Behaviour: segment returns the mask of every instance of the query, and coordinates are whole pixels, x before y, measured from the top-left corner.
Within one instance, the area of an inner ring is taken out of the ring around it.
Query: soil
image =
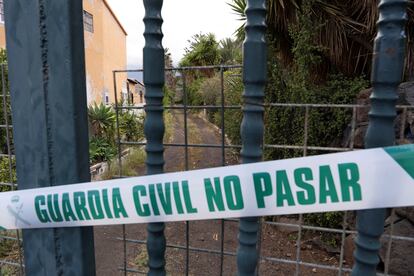
[[[220,275],[221,259],[220,253],[222,237],[225,255],[223,259],[223,275],[236,275],[236,259],[235,254],[237,247],[238,221],[207,220],[188,223],[190,248],[202,248],[197,251],[191,250],[189,254],[189,275]],[[131,270],[127,275],[143,274],[147,272],[146,266],[148,258],[144,242],[146,238],[146,224],[141,224],[121,226],[105,226],[95,227],[95,250],[97,275],[123,275],[124,266]],[[298,233],[296,228],[288,228],[266,224],[262,224],[261,231],[261,256],[267,258],[261,260],[259,266],[259,275],[294,275],[296,270],[297,237]],[[166,270],[168,275],[185,275],[186,265],[186,222],[166,223],[165,233],[167,244],[174,247],[167,247],[166,254]],[[302,263],[313,263],[330,266],[338,266],[339,260],[339,251],[336,246],[332,251],[319,240],[320,233],[308,231],[302,231],[300,258]],[[222,160],[222,150],[218,148],[199,148],[189,147],[187,169],[195,169],[213,167],[238,163],[237,154],[229,150],[224,153],[225,160]],[[196,114],[188,114],[188,138],[190,144],[222,144],[220,130]],[[165,172],[186,170],[185,147],[166,147],[165,152]],[[173,113],[174,125],[171,143],[184,143],[185,139],[184,128],[184,116],[182,112],[177,111]],[[338,271],[315,268],[300,265],[300,275],[337,275]],[[297,223],[297,216],[277,218],[288,223]],[[285,259],[284,263],[274,262],[275,259]],[[144,174],[144,168],[136,168],[139,173]],[[127,241],[123,243],[123,232]],[[224,227],[224,236],[220,235]],[[340,236],[334,238],[339,241]],[[349,268],[345,262],[344,267]]]

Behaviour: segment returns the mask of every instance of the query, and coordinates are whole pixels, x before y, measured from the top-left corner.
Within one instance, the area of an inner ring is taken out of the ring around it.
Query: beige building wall
[[[114,93],[113,75],[112,71],[116,69],[118,70],[122,70],[126,69],[127,60],[126,51],[126,33],[123,29],[110,8],[106,5],[107,9],[103,9],[103,28],[105,31],[105,35],[103,41],[104,52],[103,53],[103,59],[106,61],[103,63],[104,77],[104,87],[106,90],[109,86],[110,93],[109,98],[111,103],[115,102]],[[127,73],[116,73],[116,81],[118,100],[120,100],[122,95],[127,93],[127,89],[126,85],[127,77]]]
[[[129,103],[135,105],[143,105],[145,102],[145,86],[140,82],[134,79],[127,79],[127,90],[129,93]]]
[[[126,51],[126,33],[119,21],[105,0],[83,0],[84,10],[93,15],[93,33],[85,30],[85,54],[88,104],[106,102],[106,98],[110,104],[115,102],[113,75],[113,70],[122,70],[126,69],[127,60]],[[122,97],[122,93],[126,93],[126,85],[127,73],[116,73],[117,97],[119,101]]]
[[[88,104],[105,102],[106,95],[110,104],[115,102],[113,76],[112,70],[122,70],[126,69],[127,62],[126,47],[126,32],[105,0],[83,0],[83,10],[92,15],[93,21],[93,33],[85,29],[84,33],[85,43],[85,56],[86,76],[87,98]],[[122,92],[126,94],[126,87],[127,73],[117,73],[117,95],[119,100]],[[0,48],[6,48],[4,23],[0,23]]]
[[[0,22],[0,48],[6,48],[5,33],[5,29],[4,22]]]

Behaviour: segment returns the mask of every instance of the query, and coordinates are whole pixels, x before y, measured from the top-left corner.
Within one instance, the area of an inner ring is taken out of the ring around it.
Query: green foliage
[[[224,73],[224,89],[225,105],[241,105],[242,101],[243,83],[241,77],[233,75],[240,75],[242,70],[238,70],[230,71]],[[224,115],[225,132],[228,138],[231,140],[232,144],[241,144],[240,129],[242,118],[242,111],[233,109],[226,109]],[[217,126],[221,127],[221,113],[217,112],[215,115],[215,119],[214,121]]]
[[[17,183],[16,166],[15,158],[11,158],[11,164],[8,162],[10,162],[8,157],[1,157],[0,160],[0,182],[7,183]],[[9,191],[11,188],[7,186],[0,186],[0,192],[7,191]],[[11,167],[11,175],[10,172],[10,165]]]
[[[209,78],[204,79],[200,86],[199,92],[200,92],[202,100],[204,105],[216,105],[220,104],[221,86],[221,81],[220,77],[216,75],[215,77]],[[207,117],[209,121],[213,121],[214,115],[216,111],[217,110],[211,109],[207,109]]]
[[[322,60],[320,66],[323,70],[313,71],[314,74],[325,77],[331,68],[335,68],[343,74],[349,77],[363,75],[369,75],[373,50],[373,41],[377,33],[376,24],[378,17],[378,8],[379,0],[351,0],[347,1],[333,0],[267,0],[267,16],[266,21],[273,45],[278,51],[278,55],[285,64],[292,64],[293,41],[290,34],[290,29],[299,27],[302,23],[300,17],[307,9],[308,18],[316,30],[313,34],[311,40],[312,45],[322,49]],[[414,4],[409,0],[407,11],[408,17],[406,32],[408,41],[412,41],[414,36]],[[246,21],[246,0],[231,0],[229,5],[243,23]],[[411,67],[414,48],[412,43],[407,43],[407,53],[406,72],[412,76],[413,72]],[[244,38],[244,23],[236,32],[239,38]]]
[[[243,21],[243,22],[246,21],[246,16],[245,11],[247,7],[247,5],[246,0],[232,0],[232,1],[228,3],[228,4],[231,8],[233,12],[239,16],[238,20]],[[236,36],[240,39],[238,40],[244,40],[245,33],[244,29],[245,27],[245,23],[243,23],[235,32]]]
[[[328,212],[324,213],[319,213],[305,214],[304,216],[304,220],[307,225],[311,225],[329,228],[340,229],[342,228],[343,218],[343,212]]]
[[[187,95],[187,104],[190,105],[202,105],[203,102],[202,97],[200,90],[201,85],[203,81],[203,78],[196,78],[198,79],[194,79],[191,81],[187,81],[186,91]]]
[[[10,95],[8,77],[7,57],[7,53],[5,49],[0,49],[0,65],[3,65],[3,70],[4,78],[0,77],[0,95],[1,93],[0,100],[0,124],[6,125],[6,121],[5,114],[6,112],[7,120],[8,124],[12,124],[11,112],[11,108],[10,97],[3,97],[4,90],[2,89],[4,85],[6,95]],[[12,136],[13,136],[12,130],[7,130],[3,127],[0,131],[0,153],[7,153],[8,151],[6,131],[8,131],[10,138],[10,143],[11,151],[15,150],[14,149]],[[5,99],[6,111],[4,113],[4,101]],[[2,83],[3,79],[6,80],[4,84]]]
[[[144,137],[144,116],[142,115],[137,115],[132,111],[125,111],[119,115],[119,123],[120,133],[123,139],[127,141],[134,141],[136,142],[142,140]]]
[[[138,176],[138,172],[144,168],[146,155],[144,149],[140,147],[140,148],[133,149],[131,148],[128,154],[123,158],[122,163],[122,176]],[[102,177],[104,179],[112,179],[114,176],[119,175],[119,165],[118,160],[114,160],[109,168]]]
[[[115,130],[116,115],[112,108],[101,103],[99,105],[95,104],[88,107],[88,117],[90,129],[90,134],[94,137],[104,138],[109,139],[113,139]]]
[[[231,38],[226,38],[220,41],[220,48],[219,48],[221,60],[221,64],[225,64],[229,65],[240,64],[242,63],[242,44],[240,40],[234,40]]]
[[[91,164],[109,161],[116,154],[115,139],[115,129],[116,115],[111,106],[106,106],[102,103],[98,105],[96,103],[88,107],[88,119],[90,132],[89,151],[90,160]],[[127,127],[131,126],[126,123],[124,125],[124,130],[128,131]]]
[[[193,36],[191,41],[189,39],[189,47],[185,48],[185,53],[180,63],[180,66],[200,66],[215,65],[219,63],[220,59],[219,44],[216,39],[214,34],[211,33],[205,34],[200,33]],[[207,72],[206,70],[202,72]]]
[[[163,101],[163,105],[165,106],[169,106],[174,102],[175,94],[174,92],[169,86],[165,85],[163,89],[164,96]]]
[[[92,137],[89,142],[89,149],[90,163],[92,164],[109,161],[115,156],[116,152],[117,152],[114,144],[109,142],[108,141],[107,139],[99,137]]]
[[[321,61],[321,48],[312,44],[312,38],[316,29],[309,17],[309,7],[304,4],[304,11],[299,17],[300,24],[290,30],[290,35],[293,42],[293,62],[291,66],[282,68],[280,58],[275,54],[269,55],[268,64],[268,81],[265,102],[270,103],[292,103],[349,104],[353,102],[357,93],[368,86],[368,81],[361,77],[346,77],[340,73],[333,71],[328,75],[326,80],[315,79],[311,73],[317,69]],[[265,115],[265,144],[304,145],[304,135],[305,109],[294,107],[269,107]],[[308,129],[307,144],[313,146],[338,146],[341,139],[343,131],[350,120],[351,110],[336,108],[313,108],[308,111]],[[283,149],[266,149],[265,154],[265,159],[283,159],[302,155],[302,152]],[[269,52],[274,53],[278,51],[273,47],[274,43],[269,42]],[[315,154],[318,152],[308,152],[308,154]]]

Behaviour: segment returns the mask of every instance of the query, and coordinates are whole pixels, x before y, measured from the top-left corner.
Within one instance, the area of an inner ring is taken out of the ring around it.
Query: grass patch
[[[0,259],[7,261],[11,263],[19,264],[19,244],[17,240],[11,239],[16,237],[16,231],[0,231],[0,235],[5,236],[0,238]],[[7,275],[19,275],[19,267],[12,265],[2,265],[0,268],[0,275],[4,276]],[[9,238],[3,238],[5,237],[11,237]]]
[[[137,270],[143,272],[148,272],[148,261],[149,259],[146,247],[147,246],[143,244],[141,245],[137,245],[136,249],[136,253],[135,257],[132,256],[128,258],[128,263],[129,267]]]
[[[164,121],[165,125],[164,140],[163,138],[164,143],[169,143],[173,140],[174,128],[174,117],[171,112],[167,111],[164,111]]]
[[[130,148],[129,154],[122,158],[122,176],[138,176],[143,169],[145,165],[146,153],[142,146],[138,148]],[[114,177],[119,175],[119,164],[118,159],[114,159],[110,162],[108,170],[101,176],[103,180],[113,179]]]

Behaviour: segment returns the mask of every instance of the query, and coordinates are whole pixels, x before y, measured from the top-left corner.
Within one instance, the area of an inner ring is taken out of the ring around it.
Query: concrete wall
[[[121,70],[126,69],[127,62],[126,49],[126,33],[116,17],[105,0],[83,0],[83,9],[93,15],[93,33],[88,31],[84,30],[85,46],[86,80],[87,94],[88,104],[105,102],[105,95],[109,96],[109,103],[115,103],[113,76],[112,70]],[[117,85],[118,99],[120,99],[122,91],[126,93],[126,85],[127,73],[117,74]],[[0,47],[5,49],[5,31],[4,24],[0,22]]]

